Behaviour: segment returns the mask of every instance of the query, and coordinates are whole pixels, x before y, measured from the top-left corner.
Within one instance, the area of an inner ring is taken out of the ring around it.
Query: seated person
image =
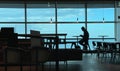
[[[83,31],[83,35],[79,35],[83,38],[79,41],[79,45],[80,43],[83,47],[83,50],[87,50],[87,47],[89,38],[89,34],[85,27],[82,27],[81,30]]]
[[[88,46],[89,34],[85,27],[81,27],[81,29],[83,31],[83,35],[80,35],[82,37],[81,40],[79,41],[79,44],[83,46],[83,50],[87,50],[87,46]],[[75,45],[75,48],[80,48],[80,46],[76,45],[76,43],[72,43],[72,45],[71,45],[71,49],[73,45]],[[78,43],[78,42],[77,42]]]

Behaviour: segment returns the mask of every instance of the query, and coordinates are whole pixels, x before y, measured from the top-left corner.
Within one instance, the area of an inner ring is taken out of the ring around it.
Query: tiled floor
[[[60,67],[59,71],[120,71],[120,58],[119,57],[113,58],[107,57],[103,57],[97,58],[95,54],[90,55],[92,54],[83,54],[83,60],[81,61],[70,61],[66,62],[69,64],[66,65],[64,61],[62,62],[60,62],[59,69]],[[44,67],[45,71],[55,71],[55,62],[49,62],[45,63],[45,69]],[[8,67],[8,71],[20,71],[19,68],[20,67]],[[23,71],[30,71],[30,68],[28,67],[23,67]],[[4,68],[2,67],[0,67],[0,71],[4,71]],[[31,70],[34,71],[35,71],[35,67],[32,67]],[[41,69],[41,66],[39,66],[39,71],[43,71]]]

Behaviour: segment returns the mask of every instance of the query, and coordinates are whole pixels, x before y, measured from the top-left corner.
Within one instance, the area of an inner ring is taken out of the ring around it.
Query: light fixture
[[[103,18],[103,25],[104,23],[104,16]]]
[[[50,3],[48,1],[48,7],[50,7]]]
[[[120,2],[119,0],[118,5],[120,8]]]
[[[78,24],[79,20],[77,17],[77,22]]]
[[[105,21],[104,14],[104,1],[103,3],[103,20],[102,18],[103,25]]]
[[[50,23],[52,23],[52,18],[50,18]]]

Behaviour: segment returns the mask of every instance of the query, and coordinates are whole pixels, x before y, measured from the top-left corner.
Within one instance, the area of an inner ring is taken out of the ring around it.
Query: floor
[[[95,55],[97,54],[83,54],[83,60],[81,61],[67,61],[67,66],[66,63],[64,61],[60,62],[59,71],[120,71],[120,58],[119,56],[111,58],[112,57],[106,56],[107,57],[100,56],[99,58]],[[46,65],[45,66],[44,71],[55,71],[55,62],[48,62],[44,64]],[[16,66],[12,67],[8,67],[8,71],[20,71],[19,69],[21,68]],[[23,67],[23,71],[30,71],[30,67],[26,66],[27,67]],[[4,67],[0,67],[0,71],[4,71]],[[35,71],[35,67],[32,67],[31,70],[34,71]],[[39,66],[39,71],[43,71],[41,69],[41,66]]]

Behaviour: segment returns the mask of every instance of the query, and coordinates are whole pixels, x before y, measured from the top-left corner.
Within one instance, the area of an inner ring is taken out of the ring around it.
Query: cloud
[[[34,21],[38,22],[42,22],[46,21],[49,22],[52,17],[53,22],[55,18],[55,9],[53,8],[47,9],[49,8],[46,9],[28,9],[27,11],[28,21],[34,22]],[[0,13],[1,17],[0,21],[6,21],[4,22],[14,21],[16,21],[14,22],[19,21],[17,22],[22,21],[24,22],[24,10],[20,8],[21,9],[15,9],[7,8],[9,9],[6,8],[4,9],[0,9]],[[63,9],[58,9],[58,18],[61,22],[62,21],[69,19],[69,20],[75,18],[80,17],[78,16],[83,17],[84,17],[84,9],[80,9],[76,8],[78,9],[69,8],[65,9],[67,8],[61,8]]]
[[[19,17],[15,16],[17,17],[0,17],[0,22],[24,22],[24,17]]]

